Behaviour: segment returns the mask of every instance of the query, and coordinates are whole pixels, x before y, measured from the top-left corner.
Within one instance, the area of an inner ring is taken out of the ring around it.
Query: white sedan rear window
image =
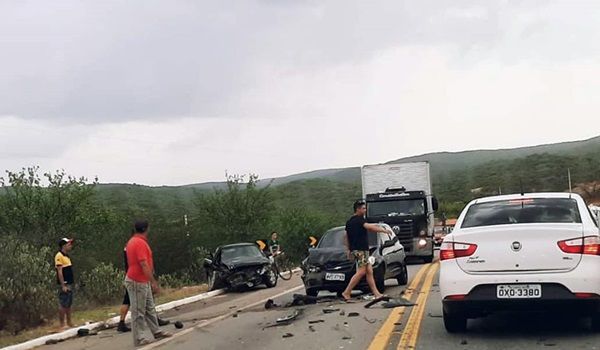
[[[463,228],[498,225],[533,223],[581,223],[581,218],[576,200],[565,198],[537,198],[533,199],[523,198],[522,199],[498,201],[475,204],[470,207],[461,226]]]

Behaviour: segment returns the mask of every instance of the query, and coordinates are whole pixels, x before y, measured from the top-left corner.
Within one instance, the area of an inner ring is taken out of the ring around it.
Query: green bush
[[[309,240],[310,236],[318,237],[333,225],[327,218],[320,214],[304,208],[294,208],[282,210],[278,213],[273,223],[273,227],[277,230],[284,251],[290,261],[297,264],[308,254]]]
[[[81,278],[83,294],[87,301],[99,304],[113,302],[121,299],[124,292],[124,275],[123,271],[117,269],[111,264],[100,263],[90,271],[82,273]]]
[[[185,286],[193,285],[194,283],[188,275],[184,273],[185,274],[164,274],[159,277],[159,282],[162,287],[174,288],[175,289],[181,288]]]
[[[0,266],[0,330],[15,334],[27,327],[36,326],[55,313],[57,309],[57,292],[54,269],[52,263],[53,259],[51,250],[47,248],[38,249],[14,237],[8,236],[0,239],[0,252],[2,259]]]

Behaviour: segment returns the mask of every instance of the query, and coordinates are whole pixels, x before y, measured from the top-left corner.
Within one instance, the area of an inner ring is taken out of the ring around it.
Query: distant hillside
[[[567,169],[571,170],[574,185],[600,180],[600,136],[588,140],[503,150],[486,150],[434,153],[399,159],[389,163],[420,161],[430,161],[434,192],[445,206],[447,212],[457,214],[465,202],[475,197],[499,193],[518,192],[522,183],[525,191],[563,191],[568,188]],[[274,179],[265,179],[260,182],[263,186],[272,182],[275,202],[279,206],[310,206],[320,211],[339,217],[347,213],[348,204],[360,196],[360,167],[312,171]],[[158,210],[168,216],[187,214],[197,193],[223,187],[224,183],[214,183],[153,187],[123,184],[103,184],[98,187],[99,197],[106,202],[119,206],[122,210],[133,213],[143,213]]]
[[[472,167],[494,161],[505,160],[511,160],[535,154],[545,153],[564,156],[568,156],[600,152],[600,136],[586,140],[560,143],[508,149],[490,150],[477,150],[458,152],[444,152],[432,153],[393,160],[387,163],[395,163],[421,161],[430,161],[432,176],[434,182],[447,173],[467,167]],[[272,180],[275,186],[300,180],[321,179],[338,182],[349,183],[355,183],[360,182],[360,166],[355,167],[335,169],[316,170],[274,179],[263,179],[261,183],[266,184]],[[222,183],[203,183],[184,186],[200,189],[209,189],[222,186]]]

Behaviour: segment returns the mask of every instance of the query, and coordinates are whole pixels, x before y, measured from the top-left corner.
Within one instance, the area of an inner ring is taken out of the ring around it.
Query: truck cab
[[[367,213],[366,220],[371,223],[385,223],[390,226],[404,247],[407,256],[417,256],[422,258],[427,262],[432,261],[434,247],[432,226],[433,224],[433,213],[437,208],[437,201],[423,191],[407,191],[403,188],[388,188],[385,192],[381,193],[366,194]]]

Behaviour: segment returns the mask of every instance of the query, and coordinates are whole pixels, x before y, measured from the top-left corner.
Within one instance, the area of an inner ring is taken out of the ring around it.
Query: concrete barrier
[[[27,350],[44,345],[50,340],[63,341],[70,338],[76,337],[78,330],[84,328],[91,331],[114,326],[119,323],[120,317],[118,316],[109,319],[103,322],[97,322],[69,329],[62,332],[41,337],[22,343],[3,348],[3,350]],[[193,303],[212,297],[226,293],[224,289],[220,289],[213,291],[204,293],[178,300],[156,306],[157,312],[163,312],[184,305]],[[128,314],[126,319],[130,319],[130,314]]]

